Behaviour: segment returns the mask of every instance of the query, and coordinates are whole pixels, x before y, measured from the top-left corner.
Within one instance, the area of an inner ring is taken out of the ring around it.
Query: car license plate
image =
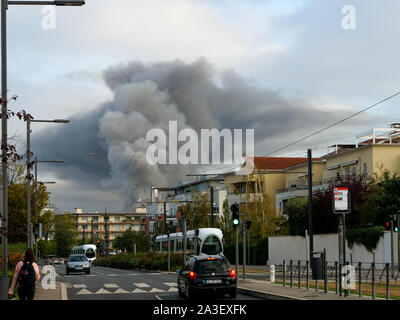
[[[208,284],[218,284],[222,283],[222,280],[205,280],[205,283]]]
[[[82,270],[84,268],[82,267],[77,267],[74,269],[78,270]]]

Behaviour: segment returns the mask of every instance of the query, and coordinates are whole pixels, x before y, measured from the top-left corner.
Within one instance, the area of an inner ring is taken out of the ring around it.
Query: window
[[[115,225],[114,226],[114,230],[117,231],[121,230],[121,225],[117,224]]]
[[[358,168],[354,167],[352,169],[352,174],[354,177],[357,173],[357,169]]]
[[[121,217],[119,216],[115,216],[114,218],[114,222],[120,222],[121,221]]]
[[[201,251],[202,253],[209,254],[217,254],[221,252],[222,252],[221,244],[217,237],[213,236],[208,236],[210,237],[207,237],[203,244]]]
[[[93,230],[99,230],[99,225],[97,224],[93,224]]]
[[[214,260],[206,260],[198,261],[197,265],[197,269],[199,273],[220,272],[225,272],[229,271],[229,265],[222,259],[216,259]]]
[[[363,169],[363,174],[364,178],[367,178],[368,176],[367,164],[365,163],[364,162]]]
[[[345,177],[348,178],[350,177],[350,168],[346,168],[345,171]]]
[[[88,219],[88,217],[86,216],[81,216],[81,221],[85,221],[85,223]]]
[[[92,217],[92,220],[94,223],[98,223],[99,219],[99,217]]]

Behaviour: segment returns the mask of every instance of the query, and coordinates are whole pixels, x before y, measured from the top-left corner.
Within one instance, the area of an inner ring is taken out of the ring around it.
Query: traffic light
[[[391,228],[391,221],[389,220],[388,219],[385,223],[385,230],[389,230],[390,232]]]
[[[247,220],[246,223],[247,230],[249,230],[251,226],[251,221],[249,220]]]
[[[100,242],[99,238],[96,242],[96,246],[99,247],[100,246]]]
[[[232,219],[233,227],[236,229],[239,223],[239,205],[237,204],[232,204],[230,208],[230,209],[232,213]]]
[[[393,230],[394,232],[398,232],[398,223],[397,219],[399,218],[397,213],[396,215],[395,213],[393,220]]]

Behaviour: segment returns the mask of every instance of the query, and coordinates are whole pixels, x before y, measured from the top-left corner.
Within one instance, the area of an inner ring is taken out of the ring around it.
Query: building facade
[[[78,237],[84,239],[86,243],[93,242],[97,239],[106,239],[108,232],[108,240],[111,241],[122,235],[122,233],[128,230],[137,231],[145,231],[144,221],[146,217],[146,212],[142,208],[133,213],[113,213],[85,212],[80,208],[76,208],[74,213],[72,214],[75,220],[75,224]]]

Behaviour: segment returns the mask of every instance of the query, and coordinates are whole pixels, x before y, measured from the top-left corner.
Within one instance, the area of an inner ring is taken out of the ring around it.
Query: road
[[[64,283],[66,287],[68,300],[183,300],[184,298],[178,296],[176,279],[177,281],[177,275],[159,272],[150,272],[131,270],[126,270],[92,266],[90,276],[83,273],[73,273],[66,275],[65,265],[57,265],[56,270],[57,276],[56,281]],[[231,299],[226,296],[214,296],[218,300],[257,300],[259,299],[239,294],[235,299]],[[197,298],[201,299],[201,295]]]

